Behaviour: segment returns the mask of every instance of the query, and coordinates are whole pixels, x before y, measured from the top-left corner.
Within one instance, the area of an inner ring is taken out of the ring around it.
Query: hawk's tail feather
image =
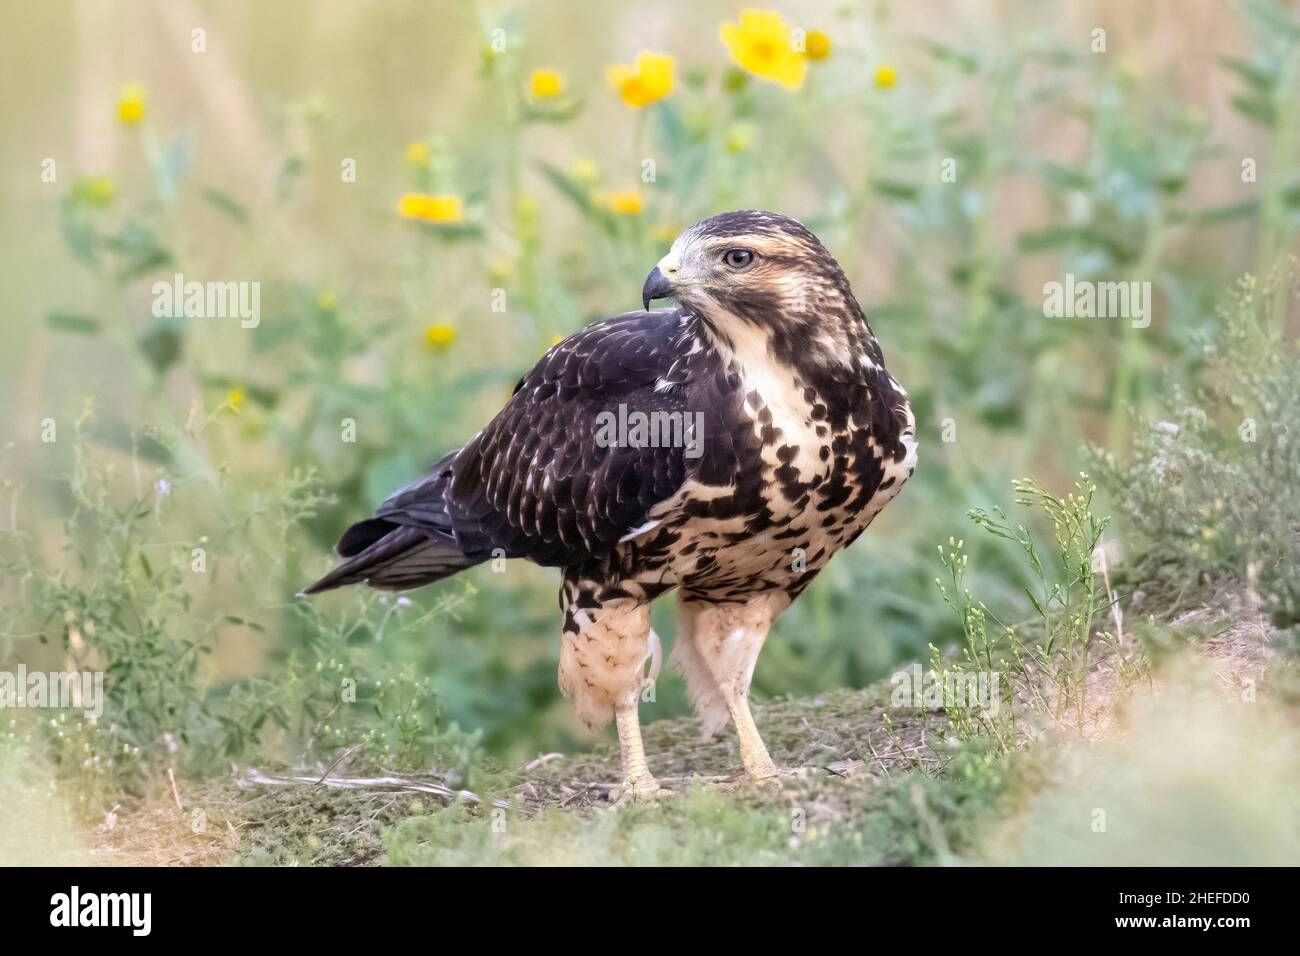
[[[347,560],[299,593],[310,595],[352,584],[363,582],[376,589],[395,591],[413,589],[442,579],[480,563],[484,559],[465,556],[451,540],[420,529],[402,526],[383,519],[369,519],[353,526],[345,533],[338,550]]]
[[[350,558],[355,556],[401,526],[396,523],[383,518],[372,518],[352,524],[344,533],[337,544],[336,549],[340,557]]]

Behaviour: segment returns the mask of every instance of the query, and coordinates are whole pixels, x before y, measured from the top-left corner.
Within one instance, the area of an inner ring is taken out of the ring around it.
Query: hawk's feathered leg
[[[561,604],[565,617],[559,668],[559,685],[563,694],[573,700],[580,720],[590,728],[606,724],[612,716],[616,719],[624,777],[622,799],[639,799],[659,793],[660,787],[648,768],[639,727],[638,708],[648,662],[651,666],[651,678],[657,677],[660,650],[658,638],[650,627],[649,603],[617,587],[608,587],[572,571],[566,573],[561,592]]]
[[[679,628],[672,659],[686,678],[689,692],[703,723],[706,736],[718,730],[729,716],[735,725],[739,741],[741,759],[747,775],[761,780],[780,774],[759,734],[748,705],[748,694],[758,656],[772,624],[790,602],[786,595],[780,592],[757,595],[745,601],[714,604],[682,600],[679,609]]]

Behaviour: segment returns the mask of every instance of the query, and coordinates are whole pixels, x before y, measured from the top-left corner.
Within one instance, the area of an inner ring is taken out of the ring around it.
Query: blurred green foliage
[[[1174,390],[1163,419],[1143,424],[1129,452],[1118,455],[1100,448],[1091,449],[1100,480],[1110,489],[1120,518],[1132,531],[1133,558],[1121,573],[1127,587],[1141,590],[1147,612],[1173,613],[1195,605],[1226,585],[1245,589],[1281,630],[1300,625],[1300,497],[1300,349],[1268,320],[1274,302],[1300,299],[1300,280],[1294,271],[1264,280],[1245,278],[1221,309],[1222,334],[1204,343],[1206,374],[1196,391]]]

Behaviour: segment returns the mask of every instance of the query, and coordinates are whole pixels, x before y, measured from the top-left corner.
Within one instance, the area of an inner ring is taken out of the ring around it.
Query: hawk
[[[836,553],[851,544],[911,476],[916,464],[915,420],[904,390],[886,369],[882,352],[838,262],[808,228],[782,214],[750,210],[722,213],[686,229],[650,273],[641,291],[644,309],[593,323],[551,348],[518,384],[506,405],[485,428],[344,533],[336,548],[344,562],[304,591],[308,595],[357,582],[392,591],[423,586],[495,557],[520,558],[561,569],[562,634],[558,684],[588,727],[616,720],[627,800],[659,792],[642,747],[637,708],[646,678],[658,677],[660,641],[650,626],[650,604],[671,589],[679,590],[678,631],[672,653],[707,735],[734,721],[745,774],[758,779],[780,775],[757,730],[747,702],[754,668],[770,628]],[[676,308],[650,310],[650,301],[672,298]]]

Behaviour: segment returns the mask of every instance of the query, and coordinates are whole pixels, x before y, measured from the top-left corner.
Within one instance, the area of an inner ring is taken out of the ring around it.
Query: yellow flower
[[[243,388],[239,387],[231,388],[227,393],[226,398],[227,404],[233,409],[238,410],[245,404],[246,398],[246,394]]]
[[[537,99],[544,99],[556,97],[562,94],[564,87],[563,77],[559,72],[549,69],[537,69],[532,72],[529,79],[529,88],[532,96]]]
[[[553,347],[559,344],[564,340],[564,336],[559,334],[555,334],[551,336],[550,343],[550,347]]]
[[[790,90],[798,89],[803,85],[807,68],[807,58],[794,50],[790,28],[776,12],[748,9],[741,12],[739,24],[723,24],[720,33],[722,40],[729,50],[734,63],[751,74],[780,84]]]
[[[430,150],[428,144],[424,142],[411,142],[406,148],[406,159],[411,165],[418,166],[427,166],[430,161]]]
[[[614,213],[620,215],[635,215],[641,213],[644,208],[644,198],[640,191],[635,188],[608,193],[604,197],[604,204]]]
[[[674,87],[675,57],[666,54],[643,51],[636,58],[635,68],[620,64],[608,67],[606,73],[608,83],[616,91],[629,108],[638,109],[643,108],[668,96]]]
[[[804,54],[810,60],[819,61],[828,58],[831,52],[831,41],[827,34],[819,30],[811,30],[806,33]]]
[[[875,72],[874,82],[876,87],[882,89],[888,89],[894,87],[897,81],[897,75],[894,67],[886,65],[877,68]]]
[[[145,105],[145,91],[143,85],[137,83],[125,86],[119,95],[117,103],[117,115],[120,122],[125,125],[134,125],[140,123],[144,117]]]
[[[460,197],[455,195],[433,195],[409,193],[401,197],[397,206],[397,213],[404,218],[421,220],[434,223],[452,223],[462,221],[462,203]]]
[[[425,328],[425,342],[431,349],[444,350],[448,348],[454,343],[456,336],[456,331],[454,327],[448,324],[431,324]]]
[[[316,298],[316,305],[318,310],[325,313],[331,313],[337,311],[338,302],[336,294],[331,291],[321,291]]]

